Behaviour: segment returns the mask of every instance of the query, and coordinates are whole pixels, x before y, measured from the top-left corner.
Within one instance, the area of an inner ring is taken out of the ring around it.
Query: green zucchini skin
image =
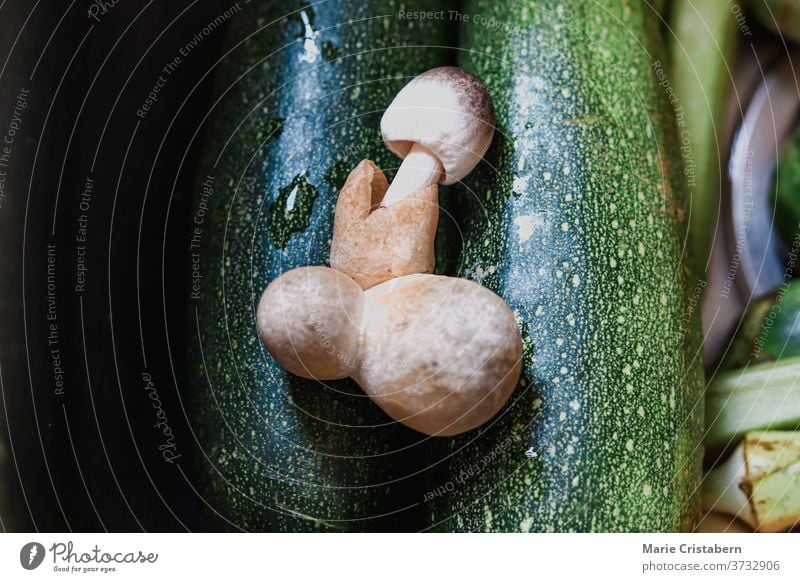
[[[220,64],[218,91],[230,90],[211,113],[197,189],[199,203],[206,204],[199,253],[201,273],[200,297],[193,301],[190,317],[195,334],[190,361],[195,376],[195,396],[192,413],[202,451],[194,459],[205,497],[226,528],[269,531],[419,530],[422,525],[414,474],[426,457],[418,451],[426,438],[390,420],[352,381],[317,383],[289,375],[270,357],[257,337],[255,310],[264,287],[281,273],[299,266],[327,264],[336,196],[349,172],[363,157],[375,160],[387,171],[400,165],[380,140],[380,115],[400,88],[412,77],[428,69],[448,63],[452,27],[443,21],[403,19],[399,11],[446,9],[445,1],[409,2],[328,0],[312,6],[299,2],[254,2],[232,21],[226,51],[253,33]],[[201,195],[208,175],[212,176],[212,194]]]
[[[699,313],[693,312],[688,299],[695,275],[685,251],[686,219],[680,161],[671,109],[652,62],[662,58],[658,16],[638,3],[565,1],[484,3],[469,0],[462,10],[498,24],[465,23],[460,30],[460,65],[483,81],[494,98],[499,130],[485,162],[466,179],[461,192],[463,247],[460,274],[483,283],[504,298],[518,316],[526,348],[522,381],[501,414],[479,430],[439,443],[424,501],[434,531],[670,531],[691,529],[698,512],[697,486],[701,477],[702,389]]]

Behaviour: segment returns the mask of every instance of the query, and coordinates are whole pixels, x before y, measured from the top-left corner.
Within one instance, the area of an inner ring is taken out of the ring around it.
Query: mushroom
[[[393,279],[366,291],[362,324],[362,341],[359,351],[362,362],[353,376],[365,392],[392,418],[425,434],[440,436],[456,435],[479,426],[494,416],[507,401],[517,384],[521,369],[522,344],[519,330],[513,313],[502,299],[484,287],[465,279],[423,274],[416,274]]]
[[[423,274],[410,275],[390,280],[363,292],[353,280],[338,271],[323,267],[303,267],[287,272],[266,288],[258,308],[258,329],[270,354],[288,371],[307,378],[330,380],[351,376],[390,417],[427,435],[452,436],[479,426],[496,414],[512,393],[520,376],[522,343],[514,315],[502,299],[484,287],[465,279]]]
[[[362,288],[367,289],[391,278],[408,274],[432,272],[434,267],[434,244],[439,215],[438,190],[435,184],[414,193],[402,201],[389,207],[378,207],[389,185],[385,176],[373,162],[365,159],[352,171],[340,193],[336,206],[330,261],[332,267],[350,275]]]
[[[459,181],[469,174],[485,154],[492,140],[495,126],[495,116],[491,98],[484,86],[476,77],[457,67],[440,67],[426,71],[409,82],[396,96],[383,115],[381,122],[382,137],[388,148],[403,161],[382,202],[385,207],[431,184],[441,183],[448,185]]]
[[[363,292],[356,282],[341,272],[325,267],[303,267],[286,272],[268,285],[261,298],[257,312],[257,326],[261,339],[274,359],[290,372],[301,377],[332,380],[348,377],[358,349],[363,298]]]
[[[331,254],[331,266],[348,274],[366,289],[392,278],[414,273],[432,273],[435,264],[434,240],[438,219],[438,183],[451,184],[464,178],[484,155],[492,140],[495,120],[491,97],[477,78],[456,67],[439,67],[418,75],[400,91],[384,113],[381,123],[381,134],[388,148],[404,160],[390,185],[380,170],[372,161],[364,160],[348,177],[337,203]]]
[[[455,435],[483,424],[503,406],[520,379],[522,342],[513,312],[499,296],[469,280],[428,274],[434,267],[434,241],[438,219],[438,182],[450,184],[463,178],[477,163],[490,145],[494,129],[494,112],[489,94],[476,78],[454,67],[444,67],[425,72],[403,88],[384,114],[381,127],[386,145],[404,160],[391,186],[376,164],[365,159],[350,173],[337,201],[331,255],[331,268],[303,267],[288,272],[271,283],[262,296],[257,312],[259,333],[269,353],[291,373],[326,381],[350,376],[392,418],[427,435]]]

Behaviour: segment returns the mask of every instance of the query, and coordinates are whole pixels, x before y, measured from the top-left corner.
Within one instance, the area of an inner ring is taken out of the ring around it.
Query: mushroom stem
[[[389,186],[382,201],[380,206],[388,206],[432,184],[436,184],[440,181],[443,169],[440,161],[429,149],[419,143],[415,143],[404,159],[394,179]]]

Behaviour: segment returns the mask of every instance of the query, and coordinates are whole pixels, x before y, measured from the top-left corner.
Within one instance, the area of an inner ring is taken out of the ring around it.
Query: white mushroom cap
[[[495,123],[495,115],[491,98],[486,89],[477,78],[457,67],[438,67],[422,73],[407,84],[396,96],[383,115],[381,122],[381,131],[383,139],[389,149],[402,159],[416,142],[421,144],[433,153],[440,161],[444,170],[441,184],[452,184],[464,178],[477,164],[486,152],[492,140]]]

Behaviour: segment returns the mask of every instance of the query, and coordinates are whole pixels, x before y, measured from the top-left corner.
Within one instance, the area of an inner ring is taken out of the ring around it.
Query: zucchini
[[[406,81],[427,69],[448,63],[451,28],[446,21],[412,18],[406,13],[449,8],[444,1],[331,0],[309,6],[300,2],[265,2],[248,4],[232,23],[217,86],[226,94],[212,114],[197,191],[197,284],[190,317],[196,330],[190,362],[197,387],[193,410],[202,451],[195,461],[209,504],[229,529],[279,531],[417,530],[422,516],[416,504],[415,474],[424,458],[415,447],[425,437],[392,421],[350,380],[320,383],[290,375],[268,355],[257,335],[255,310],[262,292],[269,282],[294,267],[327,263],[335,200],[348,174],[362,158],[371,158],[390,171],[399,162],[381,141],[379,117]]]
[[[700,272],[705,272],[715,234],[721,235],[722,230],[717,225],[722,173],[722,127],[732,80],[731,68],[735,58],[738,28],[732,8],[739,5],[717,0],[696,0],[692,2],[676,2],[669,19],[673,36],[670,45],[670,56],[675,98],[675,115],[680,137],[682,155],[690,205],[690,229],[694,255]]]
[[[675,129],[665,90],[658,14],[640,4],[608,0],[483,3],[468,0],[463,13],[481,14],[483,21],[461,25],[459,65],[484,81],[495,103],[499,130],[485,161],[464,181],[459,219],[464,238],[460,272],[497,292],[517,314],[525,346],[522,381],[503,410],[479,431],[438,442],[424,499],[431,529],[449,531],[651,531],[691,530],[699,514],[698,488],[701,472],[702,394],[699,311],[691,306],[692,262],[684,255],[687,215]]]

